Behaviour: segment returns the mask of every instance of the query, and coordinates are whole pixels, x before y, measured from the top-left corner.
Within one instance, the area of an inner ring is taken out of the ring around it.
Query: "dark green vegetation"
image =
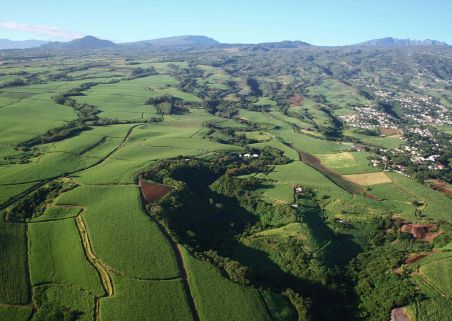
[[[145,46],[133,49],[84,39],[87,51],[65,51],[65,57],[49,50],[0,52],[0,320],[105,320],[189,320],[198,321],[299,320],[389,320],[392,308],[404,307],[412,320],[451,320],[451,200],[446,191],[434,190],[423,181],[432,178],[450,183],[450,126],[441,121],[449,118],[452,75],[450,48],[316,48],[292,43],[252,45],[185,50],[147,51]],[[138,178],[173,187],[157,203],[145,204],[139,190]],[[428,224],[428,231],[401,232],[406,223]]]

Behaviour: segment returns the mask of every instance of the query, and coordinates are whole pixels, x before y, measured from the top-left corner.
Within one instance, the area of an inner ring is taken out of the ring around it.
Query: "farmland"
[[[0,320],[63,321],[187,320],[200,321],[233,320],[237,321],[386,320],[394,307],[405,307],[413,321],[446,320],[450,313],[451,198],[432,187],[434,182],[447,182],[449,169],[429,169],[427,165],[410,165],[418,150],[411,147],[409,133],[435,133],[438,146],[449,140],[448,126],[415,131],[413,123],[393,122],[401,128],[384,127],[360,128],[347,120],[379,104],[360,82],[371,74],[382,78],[383,68],[343,79],[346,67],[357,64],[358,60],[341,65],[337,60],[370,54],[344,51],[266,49],[243,46],[234,51],[220,49],[155,52],[127,50],[115,52],[89,51],[62,56],[56,54],[43,57],[27,51],[33,58],[0,52],[0,222]],[[433,239],[415,238],[401,227],[422,223],[432,227]],[[443,145],[429,165],[447,164],[447,148]],[[403,81],[385,78],[372,86],[400,85]],[[406,258],[429,253],[411,265]],[[373,59],[377,60],[391,52],[378,52]]]

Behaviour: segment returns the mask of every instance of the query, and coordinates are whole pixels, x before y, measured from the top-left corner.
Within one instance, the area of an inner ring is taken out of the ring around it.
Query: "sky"
[[[34,0],[17,0],[13,1],[2,1],[0,13],[0,37],[15,40],[35,39],[65,41],[89,35],[118,42],[125,42],[179,35],[205,35],[225,43],[253,43],[289,40],[300,40],[316,45],[345,45],[388,36],[399,38],[424,39],[435,39],[452,44],[452,0],[310,0],[148,0],[129,0],[125,1],[111,0],[80,0],[76,1]]]

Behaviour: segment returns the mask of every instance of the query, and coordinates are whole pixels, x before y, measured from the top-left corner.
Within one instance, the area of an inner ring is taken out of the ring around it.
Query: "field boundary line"
[[[90,263],[96,270],[100,278],[101,283],[105,293],[104,295],[100,297],[96,296],[95,299],[94,320],[99,321],[100,319],[100,300],[106,297],[110,297],[114,295],[114,285],[111,278],[110,274],[108,273],[108,269],[100,260],[94,253],[91,244],[86,226],[81,214],[81,212],[74,220],[75,224],[80,236],[84,253],[86,257]]]
[[[3,307],[21,308],[33,308],[33,305],[31,304],[22,305],[18,304],[10,304],[0,303],[0,308]]]

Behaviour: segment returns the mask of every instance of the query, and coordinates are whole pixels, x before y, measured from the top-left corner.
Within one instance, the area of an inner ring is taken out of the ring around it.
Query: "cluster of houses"
[[[374,129],[381,128],[379,127],[398,129],[397,120],[393,117],[384,112],[381,112],[372,107],[368,106],[355,106],[350,108],[354,110],[358,113],[356,114],[339,116],[348,126],[353,128]]]
[[[452,112],[445,106],[441,104],[431,96],[422,96],[418,97],[411,94],[405,95],[401,91],[397,97],[393,91],[387,91],[379,90],[374,92],[375,96],[380,100],[386,102],[398,102],[403,111],[404,117],[420,124],[441,125],[452,125]]]
[[[239,157],[242,158],[257,158],[261,155],[255,153],[251,154],[252,153],[246,153],[244,154],[239,154]]]

